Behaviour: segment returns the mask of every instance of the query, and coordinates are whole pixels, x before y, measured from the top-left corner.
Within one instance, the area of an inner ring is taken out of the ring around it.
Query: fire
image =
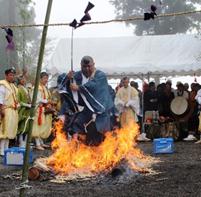
[[[112,132],[107,132],[104,141],[98,146],[88,146],[83,143],[79,141],[73,140],[67,140],[66,135],[62,130],[62,122],[57,122],[55,126],[56,136],[52,144],[52,148],[54,152],[47,160],[47,165],[51,167],[56,173],[64,174],[83,173],[96,173],[108,171],[119,164],[122,161],[126,161],[131,168],[138,171],[144,171],[143,165],[141,168],[139,163],[146,163],[150,158],[146,156],[136,147],[136,138],[139,131],[138,124],[132,123],[128,126],[124,128],[116,130]]]

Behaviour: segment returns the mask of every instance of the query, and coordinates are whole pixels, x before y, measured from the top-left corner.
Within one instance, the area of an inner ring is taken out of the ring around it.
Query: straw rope
[[[0,24],[0,27],[3,28],[7,27],[14,28],[24,28],[35,27],[52,26],[69,26],[70,23],[51,23],[49,24]],[[103,24],[111,23],[116,22],[127,22],[131,21],[144,20],[144,16],[132,16],[134,17],[130,17],[123,19],[114,19],[102,21],[87,22],[85,23],[86,25]],[[190,11],[180,12],[164,14],[157,15],[156,18],[172,17],[179,16],[188,15],[192,14],[201,13],[201,10],[193,10],[195,11]]]

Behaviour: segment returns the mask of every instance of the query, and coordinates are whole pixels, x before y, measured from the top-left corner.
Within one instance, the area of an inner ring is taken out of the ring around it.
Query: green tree
[[[41,29],[39,29],[34,27],[30,27],[28,28],[24,28],[18,29],[18,33],[17,35],[19,40],[17,49],[18,53],[20,67],[24,70],[28,69],[28,77],[30,81],[34,81],[35,79],[34,78],[36,69],[36,65],[38,60],[38,56],[39,52]],[[18,21],[23,24],[34,24],[35,13],[34,8],[35,3],[31,0],[18,0]],[[47,38],[46,42],[48,46],[45,51],[45,56],[47,56],[51,50],[52,48],[51,44],[51,40]],[[44,63],[42,64],[45,64],[45,59],[44,57]]]
[[[0,78],[4,77],[3,76],[3,72],[6,67],[14,66],[19,72],[27,65],[29,68],[35,66],[36,66],[37,59],[39,47],[40,36],[41,30],[32,26],[31,28],[12,28],[14,35],[14,39],[16,50],[12,52],[5,50],[6,45],[5,32],[0,30],[0,35],[2,39],[2,42],[0,42],[0,67],[3,69],[0,69]],[[34,4],[32,0],[0,0],[0,24],[34,24],[35,13],[34,8]]]
[[[5,37],[5,33],[3,29],[1,32],[0,30],[0,36],[1,40],[0,45],[0,68],[1,66],[0,73],[0,77],[1,79],[4,75],[4,71],[7,67],[12,66],[16,67],[17,69],[18,64],[17,51],[9,52],[5,50],[7,43]],[[16,24],[16,11],[15,6],[16,8],[16,2],[11,0],[0,0],[0,24]]]
[[[158,35],[169,34],[184,33],[194,31],[200,31],[200,24],[201,20],[200,18],[200,14],[193,14],[191,15],[178,16],[174,17],[156,18],[157,19],[146,21],[137,21],[127,22],[126,24],[134,27],[134,33],[137,35]],[[159,0],[134,0],[136,1],[130,0],[110,0],[111,4],[114,5],[117,18],[125,18],[127,17],[143,15],[144,13],[149,11],[151,4],[157,5],[157,14],[166,13],[171,13],[185,11],[191,11],[197,8],[198,3],[201,3],[201,0],[169,0],[167,1],[163,0],[161,5]]]
[[[34,27],[30,27],[32,28],[22,28],[17,30],[18,32],[16,38],[17,36],[17,48],[19,60],[20,67],[24,70],[27,65],[30,67],[31,66],[35,66],[37,61],[38,52],[38,48],[40,39],[39,37],[41,32],[42,31]],[[34,2],[31,0],[18,0],[17,9],[18,14],[17,17],[17,21],[22,24],[34,24],[35,13],[34,8]]]

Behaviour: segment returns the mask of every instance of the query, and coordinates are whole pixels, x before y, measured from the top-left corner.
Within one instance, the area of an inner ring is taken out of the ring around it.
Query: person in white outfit
[[[18,121],[18,109],[19,105],[17,97],[18,88],[14,85],[15,70],[14,68],[10,68],[5,71],[5,80],[0,80],[0,155],[2,156],[4,155],[4,151],[9,147],[9,140],[11,139],[15,139],[17,133]]]
[[[195,98],[199,105],[201,105],[201,89],[199,89]],[[201,113],[199,115],[199,122],[198,131],[201,132]],[[196,142],[194,143],[200,144],[201,142],[201,133],[200,134],[200,140],[199,140]]]

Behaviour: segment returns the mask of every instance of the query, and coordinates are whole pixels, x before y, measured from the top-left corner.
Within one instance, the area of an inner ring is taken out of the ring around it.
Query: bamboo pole
[[[45,46],[48,27],[49,26],[44,26],[42,34],[42,37],[40,47],[38,62],[37,66],[37,70],[36,74],[34,90],[30,112],[30,125],[29,130],[27,136],[26,150],[25,154],[24,161],[22,176],[21,187],[19,196],[22,197],[26,196],[25,195],[25,188],[27,188],[22,185],[27,182],[28,178],[28,169],[29,165],[30,147],[31,139],[33,124],[35,114],[35,110],[37,97],[39,84],[40,76],[42,65],[44,53]],[[53,0],[48,0],[48,4],[46,13],[45,22],[44,24],[48,24],[49,22],[49,21],[51,10]]]
[[[74,31],[74,27],[72,27],[71,40],[71,71],[73,71],[73,49],[74,51],[73,43]]]

